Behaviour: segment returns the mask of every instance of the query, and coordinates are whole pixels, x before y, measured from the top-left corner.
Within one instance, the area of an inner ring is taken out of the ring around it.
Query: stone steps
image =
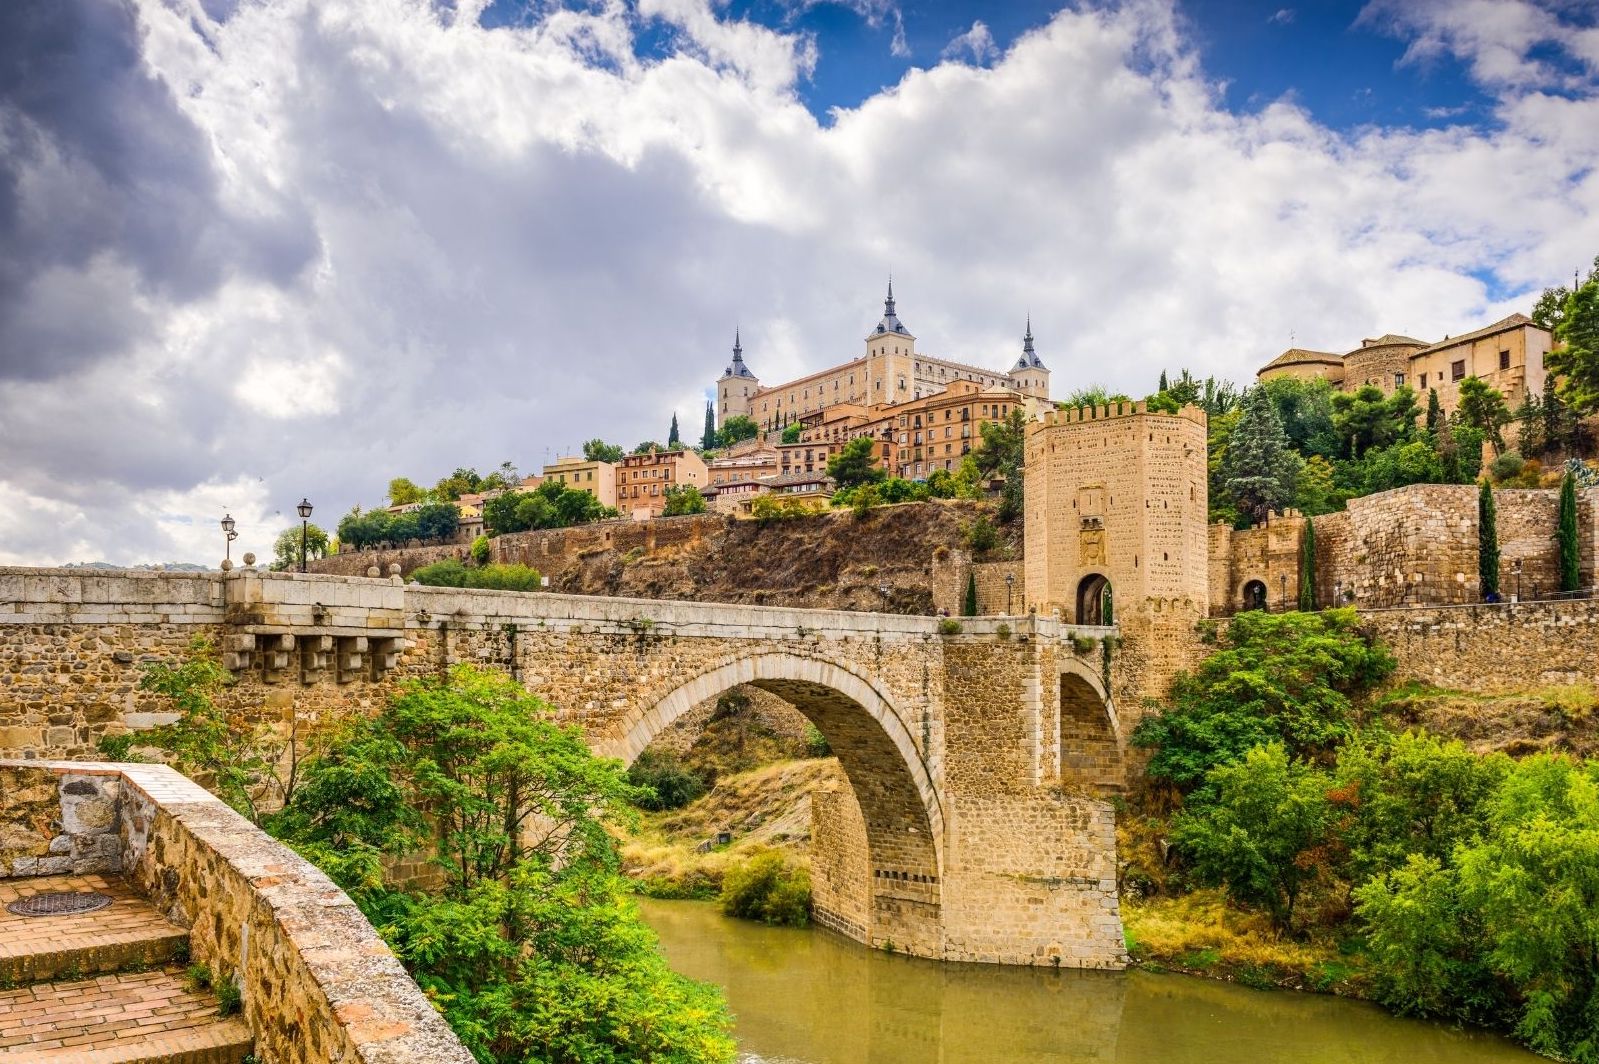
[[[72,982],[43,983],[0,993],[0,1057],[8,1064],[237,1064],[250,1052],[254,1041],[247,1025],[239,1017],[220,1017],[212,993],[188,989],[181,969],[171,968],[144,972],[111,974]]]
[[[165,918],[114,876],[89,875],[85,876],[47,876],[0,880],[0,985],[12,985],[155,966],[181,959],[187,952],[188,933]],[[40,893],[94,891],[113,898],[111,906],[91,913],[23,918],[5,911],[5,904]]]

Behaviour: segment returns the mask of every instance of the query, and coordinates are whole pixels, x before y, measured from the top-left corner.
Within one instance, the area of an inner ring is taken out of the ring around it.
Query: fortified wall
[[[1466,605],[1482,601],[1478,562],[1478,488],[1474,485],[1412,485],[1350,500],[1345,511],[1315,517],[1316,563],[1317,605],[1350,604],[1367,611],[1410,606]],[[1298,603],[1301,553],[1307,518],[1292,509],[1250,529],[1234,530],[1222,524],[1210,526],[1210,612],[1217,617],[1260,605],[1273,610]],[[1557,489],[1494,489],[1502,598],[1538,599],[1558,589]],[[1578,515],[1582,586],[1594,587],[1596,547],[1599,542],[1599,486],[1578,491]]]

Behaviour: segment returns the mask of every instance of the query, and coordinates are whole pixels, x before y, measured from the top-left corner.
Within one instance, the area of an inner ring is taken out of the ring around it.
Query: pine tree
[[[1580,588],[1580,549],[1575,478],[1569,470],[1562,477],[1559,500],[1557,533],[1560,573],[1560,591],[1573,592]]]
[[[1566,444],[1565,435],[1566,424],[1565,411],[1557,391],[1558,380],[1555,373],[1547,373],[1542,394],[1541,409],[1544,447],[1546,451],[1558,451],[1563,449]]]
[[[1315,523],[1307,518],[1301,546],[1298,609],[1303,612],[1311,612],[1317,609],[1315,589],[1316,561]]]
[[[1169,389],[1168,377],[1166,371],[1162,370],[1160,374],[1158,391],[1161,393],[1167,392]]]
[[[968,579],[963,606],[963,616],[977,616],[978,607],[977,588],[975,578],[975,571],[969,571]]]
[[[1270,513],[1281,510],[1293,501],[1300,460],[1291,449],[1279,415],[1265,388],[1257,386],[1245,396],[1239,423],[1232,431],[1223,460],[1224,488],[1237,504],[1239,510],[1257,523],[1263,522]]]
[[[1483,480],[1479,490],[1479,571],[1480,593],[1483,601],[1497,601],[1499,597],[1499,552],[1496,523],[1496,509],[1490,484]]]
[[[672,418],[668,436],[667,446],[671,449],[677,449],[681,444],[678,420],[677,416],[674,411]]]
[[[1426,430],[1429,436],[1435,437],[1445,419],[1441,409],[1441,404],[1435,388],[1428,388],[1428,402],[1426,416]]]
[[[714,405],[711,401],[707,401],[706,405],[701,445],[703,450],[711,450],[715,448],[717,440],[717,435],[715,426]]]

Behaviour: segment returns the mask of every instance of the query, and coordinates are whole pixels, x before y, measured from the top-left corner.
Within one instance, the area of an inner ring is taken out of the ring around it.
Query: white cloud
[[[980,20],[975,20],[969,30],[951,39],[941,53],[942,60],[961,61],[969,60],[976,65],[982,66],[999,57],[1000,51],[988,27]]]
[[[1293,8],[1281,8],[1268,17],[1268,23],[1280,25],[1289,25],[1295,20],[1296,12]]]
[[[1359,23],[1381,26],[1411,41],[1401,63],[1426,63],[1446,55],[1468,63],[1475,78],[1484,85],[1506,89],[1557,88],[1592,91],[1594,75],[1599,74],[1599,28],[1577,26],[1563,18],[1561,3],[1531,0],[1371,0],[1361,13]],[[1567,61],[1561,65],[1536,53],[1541,47]]]
[[[706,0],[648,0],[634,14],[619,0],[492,32],[423,0],[293,0],[240,6],[222,23],[170,0],[141,0],[138,29],[98,28],[136,51],[134,72],[63,114],[92,117],[81,129],[0,99],[0,142],[55,144],[49,155],[0,154],[0,177],[15,171],[26,230],[0,232],[0,335],[33,338],[0,349],[0,561],[216,561],[215,519],[229,506],[261,555],[303,494],[331,527],[352,503],[374,504],[395,474],[429,482],[461,464],[489,468],[510,457],[525,469],[596,434],[625,444],[663,436],[674,409],[686,438],[699,435],[704,391],[726,363],[733,325],[742,325],[747,363],[770,382],[857,356],[892,268],[902,315],[928,352],[998,367],[1013,362],[1027,310],[1059,393],[1091,381],[1141,395],[1164,367],[1245,379],[1288,343],[1340,350],[1378,333],[1455,334],[1521,307],[1599,249],[1599,98],[1562,68],[1560,96],[1502,73],[1506,64],[1430,23],[1397,29],[1462,53],[1500,98],[1491,126],[1331,132],[1289,101],[1243,116],[1227,113],[1168,5],[1149,0],[1063,12],[981,68],[952,61],[908,73],[899,84],[820,125],[795,96],[816,55],[810,37],[729,20]],[[674,32],[678,54],[643,62],[632,51],[641,22]],[[166,213],[144,219],[134,193],[154,188]],[[1486,270],[1516,294],[1495,299],[1473,275]],[[887,26],[898,6],[861,0]],[[1538,29],[1514,39],[1541,48]]]

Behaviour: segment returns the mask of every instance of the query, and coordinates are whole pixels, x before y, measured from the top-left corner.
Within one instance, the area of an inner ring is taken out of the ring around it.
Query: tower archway
[[[1112,587],[1107,577],[1099,573],[1089,573],[1079,582],[1076,598],[1076,623],[1083,625],[1107,625],[1113,623]]]
[[[1257,579],[1247,581],[1241,589],[1240,606],[1242,610],[1264,610],[1267,605],[1267,587],[1263,581]]]

